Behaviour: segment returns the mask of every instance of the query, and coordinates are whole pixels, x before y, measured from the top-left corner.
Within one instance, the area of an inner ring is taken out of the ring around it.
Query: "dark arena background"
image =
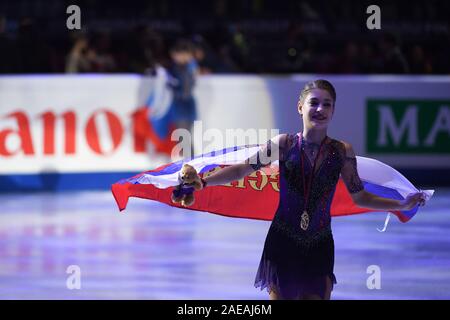
[[[254,280],[270,221],[235,218],[177,208],[159,202],[131,198],[125,211],[120,213],[110,188],[114,182],[177,160],[169,129],[186,125],[176,121],[185,112],[172,107],[173,101],[186,95],[194,108],[189,109],[194,155],[247,142],[247,133],[256,132],[257,143],[262,143],[279,132],[299,132],[303,126],[296,107],[300,91],[309,80],[328,79],[338,93],[329,135],[350,142],[358,156],[375,158],[400,171],[417,189],[435,189],[434,195],[409,223],[402,223],[393,216],[385,232],[376,231],[384,226],[386,211],[332,218],[333,232],[336,247],[335,272],[337,280],[330,299],[339,300],[447,300],[450,296],[450,1],[429,0],[388,1],[310,0],[109,1],[3,0],[0,5],[0,298],[10,300],[52,299],[75,300],[269,300],[268,292],[254,287]],[[240,132],[239,140],[225,139],[229,131]],[[262,188],[262,181],[245,182],[246,187]],[[229,188],[243,188],[234,183]],[[211,134],[222,139],[211,140]]]

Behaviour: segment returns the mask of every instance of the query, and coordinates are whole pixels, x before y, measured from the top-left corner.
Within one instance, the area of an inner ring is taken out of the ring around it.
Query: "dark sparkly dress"
[[[288,134],[284,140],[279,146],[279,167],[280,201],[266,238],[262,255],[255,281],[255,286],[270,292],[273,288],[283,299],[293,299],[308,294],[318,295],[324,300],[327,289],[327,280],[331,282],[331,287],[337,282],[333,272],[334,266],[334,243],[331,227],[330,207],[338,180],[341,175],[350,193],[361,191],[363,186],[357,174],[356,167],[356,159],[352,157],[347,157],[344,143],[327,137],[324,140],[317,162],[314,178],[311,183],[309,199],[305,208],[303,181],[309,181],[313,166],[307,156],[303,153],[303,163],[300,158],[303,152],[301,134]],[[309,217],[309,222],[305,231],[301,226],[301,216],[306,209]],[[258,158],[257,164],[251,165],[257,170],[263,166]],[[266,145],[269,150],[269,155],[273,144],[270,140]]]

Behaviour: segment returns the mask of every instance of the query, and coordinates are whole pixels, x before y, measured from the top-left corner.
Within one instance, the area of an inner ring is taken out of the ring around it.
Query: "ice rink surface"
[[[253,284],[266,235],[270,222],[231,218],[207,213],[178,209],[147,200],[131,198],[126,212],[119,213],[111,193],[106,191],[82,192],[7,194],[0,195],[1,208],[0,219],[0,299],[238,299],[268,299],[268,293],[255,288]],[[436,189],[434,197],[410,222],[403,224],[393,216],[385,234],[375,230],[383,226],[385,214],[376,213],[334,218],[332,223],[336,249],[335,273],[338,281],[332,294],[332,299],[450,299],[450,188]],[[81,289],[69,289],[67,283],[74,275],[67,272],[70,266],[76,266],[80,272]],[[367,281],[372,275],[370,266],[380,267],[380,289],[368,289]]]

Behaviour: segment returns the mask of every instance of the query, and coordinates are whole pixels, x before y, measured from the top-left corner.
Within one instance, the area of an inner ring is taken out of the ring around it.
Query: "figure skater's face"
[[[302,115],[303,119],[304,126],[311,128],[326,128],[331,120],[334,112],[334,101],[331,95],[327,90],[319,89],[311,89],[302,100],[299,101],[298,108],[298,112]]]

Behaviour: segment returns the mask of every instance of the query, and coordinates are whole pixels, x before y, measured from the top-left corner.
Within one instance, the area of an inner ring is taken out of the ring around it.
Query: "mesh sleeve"
[[[341,176],[350,194],[356,193],[364,189],[363,184],[358,174],[357,169],[357,162],[356,157],[350,157],[346,156],[344,159],[344,164],[341,171]]]
[[[272,152],[273,142],[270,140],[263,144],[260,149],[255,155],[251,157],[246,160],[246,163],[251,165],[252,168],[256,171],[262,168],[270,165],[273,159],[272,158]]]

